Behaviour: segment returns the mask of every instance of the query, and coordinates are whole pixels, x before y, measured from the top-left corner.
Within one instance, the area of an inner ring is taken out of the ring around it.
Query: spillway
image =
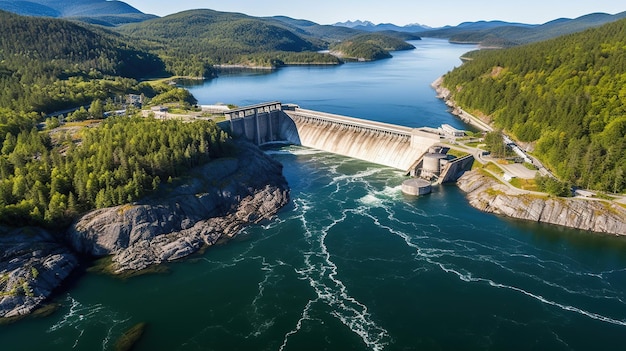
[[[370,162],[406,171],[410,169],[422,155],[428,152],[429,148],[440,141],[439,136],[422,130],[383,123],[307,110],[297,108],[293,110],[283,110],[286,120],[280,122],[280,137],[292,143]]]
[[[242,137],[259,145],[276,141],[284,141],[378,164],[409,172],[416,167],[417,163],[429,149],[440,141],[440,135],[425,128],[413,128],[356,118],[303,109],[296,105],[286,105],[276,101],[226,111],[225,116],[229,122],[231,133],[236,137]]]

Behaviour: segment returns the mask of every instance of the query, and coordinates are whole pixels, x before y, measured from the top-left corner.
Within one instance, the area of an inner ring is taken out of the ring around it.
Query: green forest
[[[96,128],[83,128],[76,134],[69,131],[57,133],[52,137],[48,132],[41,132],[36,129],[22,130],[17,134],[7,133],[0,152],[0,223],[10,225],[36,224],[51,227],[67,224],[77,215],[88,210],[133,202],[158,187],[161,182],[166,182],[184,174],[187,170],[229,153],[228,136],[212,121],[196,121],[190,124],[175,120],[161,121],[143,118],[114,117],[108,119]]]
[[[46,113],[88,104],[93,100],[132,92],[137,93],[154,94],[146,84],[140,85],[135,79],[147,76],[163,74],[165,66],[157,56],[129,45],[120,35],[93,27],[63,20],[20,16],[0,11],[0,83],[0,108],[6,108],[17,111]]]
[[[92,209],[135,201],[168,180],[178,177],[191,168],[228,153],[228,137],[213,122],[199,121],[192,123],[126,117],[112,118],[86,126],[82,124],[60,126],[61,118],[45,116],[49,112],[81,107],[65,116],[66,121],[103,118],[105,111],[123,108],[121,103],[129,93],[141,95],[154,103],[175,102],[187,106],[197,103],[188,91],[162,83],[139,83],[138,78],[164,74],[165,65],[158,56],[136,47],[119,34],[95,27],[63,20],[20,16],[0,11],[0,186],[0,224],[21,226],[29,224],[53,227],[66,225],[79,214]],[[45,130],[40,123],[46,119]]]
[[[200,77],[212,77],[211,66],[219,64],[247,64],[268,66],[276,66],[293,63],[337,63],[336,58],[314,52],[320,49],[318,45],[296,34],[277,21],[270,21],[235,13],[226,13],[209,10],[193,10],[134,24],[127,25],[116,29],[121,33],[139,42],[162,57],[168,71],[176,75]]]
[[[361,34],[347,39],[336,44],[331,45],[330,50],[342,53],[342,57],[363,60],[369,61],[392,57],[389,51],[416,49],[415,47],[402,39],[393,37],[387,35],[372,33],[374,34]]]
[[[468,54],[469,60],[460,67],[445,75],[444,85],[451,90],[454,100],[465,109],[476,114],[490,117],[495,126],[503,129],[519,141],[529,143],[534,146],[534,153],[564,181],[589,189],[618,193],[626,191],[626,79],[626,20],[621,20],[601,27],[543,42],[502,50],[482,50]]]

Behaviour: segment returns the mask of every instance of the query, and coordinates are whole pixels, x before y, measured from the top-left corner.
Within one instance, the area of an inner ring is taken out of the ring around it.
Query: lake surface
[[[622,350],[626,342],[626,239],[508,219],[479,212],[468,205],[463,194],[454,184],[435,188],[432,194],[418,198],[404,196],[399,189],[404,176],[396,170],[315,150],[293,146],[266,150],[284,165],[284,172],[292,189],[292,202],[271,222],[248,228],[232,241],[187,260],[169,265],[169,273],[123,280],[87,273],[56,297],[62,307],[52,316],[0,327],[1,350],[113,350],[115,339],[135,323],[148,322],[146,332],[135,350],[527,350]],[[415,51],[395,53],[392,59],[371,63],[346,64],[338,67],[289,67],[270,74],[246,73],[226,75],[190,89],[203,105],[221,102],[242,105],[274,100],[296,103],[305,108],[411,126],[437,126],[445,122],[464,129],[465,125],[449,114],[428,84],[460,62],[459,56],[473,47],[453,45],[437,40],[414,41]]]

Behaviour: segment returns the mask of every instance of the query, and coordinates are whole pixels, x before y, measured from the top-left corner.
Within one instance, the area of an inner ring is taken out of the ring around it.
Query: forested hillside
[[[310,56],[322,62],[333,62],[334,59],[315,52],[319,47],[282,26],[274,24],[275,20],[264,20],[237,13],[227,13],[208,10],[187,11],[141,23],[123,26],[117,30],[134,39],[143,41],[163,58],[167,65],[167,70],[177,75],[192,76],[208,76],[212,64],[222,64],[257,63],[270,65],[272,58],[264,59],[269,62],[255,62],[255,54],[262,54],[266,58],[268,53],[277,52],[290,53],[300,53],[308,51]]]
[[[95,0],[26,0],[22,1],[8,0],[0,0],[0,10],[9,11],[18,14],[28,16],[39,16],[76,19],[90,23],[95,23],[106,26],[113,26],[121,24],[137,22],[157,17],[153,15],[148,15],[143,13],[129,5],[121,1]]]
[[[214,122],[202,121],[187,123],[180,121],[157,121],[152,119],[120,117],[107,119],[100,127],[82,129],[79,135],[59,134],[53,141],[48,134],[39,132],[35,129],[25,130],[16,135],[9,134],[3,142],[0,154],[0,223],[11,225],[39,224],[53,227],[65,224],[79,214],[90,209],[122,204],[134,201],[173,177],[181,176],[186,170],[223,155],[227,150],[225,146],[226,134],[219,129]]]
[[[341,57],[368,61],[391,57],[390,51],[403,50],[410,50],[415,48],[414,46],[401,39],[387,35],[381,34],[361,34],[347,39],[330,47],[331,51],[339,52]]]
[[[452,92],[454,100],[465,109],[492,117],[495,125],[504,129],[520,141],[535,144],[535,154],[563,179],[586,188],[614,192],[626,192],[626,20],[621,20],[601,27],[543,42],[504,50],[493,50],[476,52],[470,55],[471,60],[446,75],[444,83]]]
[[[535,25],[497,21],[484,21],[463,23],[455,27],[448,27],[417,33],[426,37],[446,38],[453,42],[470,43],[478,43],[487,47],[495,46],[500,47],[508,47],[536,42],[546,40],[596,27],[625,18],[626,12],[613,15],[602,13],[594,13],[571,19],[561,18],[539,25]]]
[[[162,74],[165,66],[157,56],[133,47],[117,34],[63,20],[45,18],[25,17],[0,11],[0,107],[21,111],[49,112],[88,103],[95,98],[103,99],[117,90],[114,77],[140,78],[149,75]],[[106,77],[111,77],[109,82],[99,81]]]

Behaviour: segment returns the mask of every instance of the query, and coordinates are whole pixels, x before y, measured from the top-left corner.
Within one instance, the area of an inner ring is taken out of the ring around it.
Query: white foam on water
[[[320,224],[316,226],[308,222],[307,215],[311,207],[299,206],[300,214],[297,218],[301,221],[305,237],[310,248],[303,253],[304,261],[304,267],[300,269],[294,269],[301,279],[308,281],[318,298],[308,301],[295,327],[285,335],[280,350],[285,348],[290,337],[300,331],[304,322],[310,319],[310,311],[318,304],[323,304],[331,308],[331,315],[336,318],[349,328],[353,333],[357,334],[368,347],[373,350],[382,350],[388,343],[389,336],[387,331],[376,323],[369,312],[367,306],[350,295],[346,286],[338,277],[338,266],[331,260],[331,255],[325,243],[325,239],[332,228],[346,220],[348,211],[344,211],[324,219],[329,222],[325,225]],[[296,202],[302,201],[296,198]]]
[[[355,174],[350,174],[338,173],[333,178],[330,184],[335,184],[341,182],[351,183],[359,181],[362,182],[364,181],[364,178],[370,177],[383,171],[385,168],[369,168],[365,170],[360,171]]]
[[[384,200],[377,197],[373,194],[367,194],[358,200],[360,203],[369,207],[380,207],[384,204]]]
[[[275,264],[271,264],[266,261],[265,257],[259,257],[261,264],[261,269],[264,273],[264,279],[258,283],[258,292],[251,304],[252,308],[252,323],[254,324],[255,330],[247,337],[257,337],[261,335],[271,327],[274,325],[276,319],[274,315],[268,319],[263,319],[263,315],[259,311],[259,305],[264,295],[266,287],[273,285],[272,280],[278,279],[279,277],[275,272],[275,268],[281,266],[287,266],[284,262],[279,261]]]
[[[269,155],[289,155],[302,156],[317,155],[325,152],[320,150],[309,148],[305,148],[287,147],[289,148],[284,148],[276,150],[265,150],[264,152]]]
[[[440,257],[447,256],[489,262],[499,267],[504,270],[514,274],[521,274],[533,279],[550,287],[560,289],[569,294],[574,294],[591,298],[612,299],[622,302],[622,298],[615,296],[607,296],[603,294],[604,290],[599,291],[598,294],[591,294],[589,290],[574,290],[555,283],[549,282],[532,275],[514,270],[495,260],[488,255],[480,255],[468,256],[460,255],[458,250],[449,250],[433,248],[421,248],[413,239],[419,239],[386,225],[385,225],[376,217],[370,214],[366,211],[359,211],[360,215],[369,216],[377,226],[386,230],[391,234],[398,236],[403,239],[408,246],[414,248],[417,253],[416,259],[423,260],[430,264],[438,267],[445,272],[455,274],[460,280],[473,283],[478,282],[488,283],[491,286],[498,288],[503,288],[518,292],[535,299],[545,304],[559,308],[563,310],[573,312],[596,320],[621,326],[626,326],[626,320],[621,320],[609,317],[573,306],[555,301],[515,286],[499,283],[487,278],[475,278],[471,272],[457,270],[437,261]],[[467,241],[464,243],[455,241],[450,243],[460,247],[465,252],[471,253],[475,250],[474,245],[479,248],[492,250],[494,249],[478,243]],[[571,271],[562,262],[543,260],[541,264],[552,263],[562,268],[567,272]],[[527,254],[528,258],[537,258]],[[579,276],[587,274],[578,272]]]
[[[90,305],[84,305],[68,294],[66,300],[70,305],[68,312],[56,323],[47,330],[47,333],[53,333],[65,329],[73,329],[78,332],[73,344],[73,349],[79,348],[81,339],[85,333],[88,326],[99,325],[105,325],[109,326],[107,333],[102,342],[102,349],[107,351],[109,342],[111,339],[115,328],[122,327],[124,323],[130,320],[130,317],[120,318],[118,313],[109,310],[101,304]]]
[[[518,292],[535,299],[545,304],[557,307],[563,310],[577,313],[596,320],[616,325],[626,326],[626,321],[610,318],[597,313],[587,311],[577,307],[564,304],[548,299],[540,295],[525,290],[521,288],[510,285],[498,283],[490,279],[478,277],[475,277],[469,272],[462,273],[452,268],[447,267],[441,263],[427,260],[440,267],[443,271],[457,275],[459,279],[466,282],[473,283],[481,282],[486,283],[493,287],[507,289]]]
[[[318,299],[313,300],[309,300],[305,306],[298,321],[297,320],[296,325],[293,329],[286,333],[283,339],[283,342],[279,348],[279,351],[283,351],[287,345],[288,341],[291,336],[297,334],[301,330],[302,326],[305,321],[310,319],[309,314],[311,307],[314,303],[318,301]]]

